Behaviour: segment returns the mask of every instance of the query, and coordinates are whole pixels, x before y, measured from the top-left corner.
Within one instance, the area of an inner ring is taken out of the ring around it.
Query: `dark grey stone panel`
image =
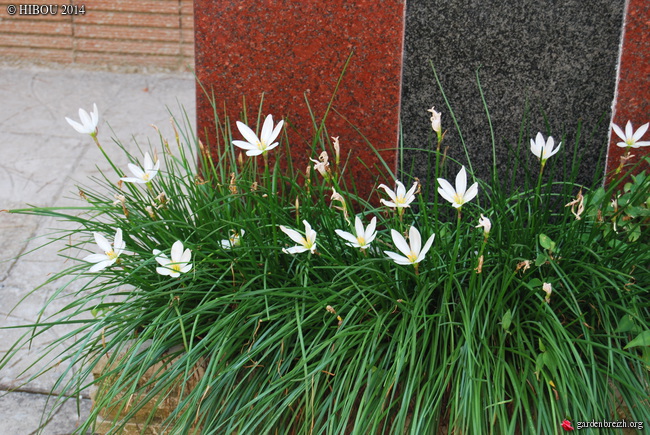
[[[431,149],[432,134],[427,110],[433,105],[443,113],[443,128],[448,130],[443,145],[449,145],[449,156],[467,164],[460,140],[435,80],[430,61],[434,63],[446,94],[458,120],[477,177],[489,180],[492,163],[492,151],[489,127],[476,82],[476,71],[480,66],[480,78],[496,135],[498,172],[503,176],[512,165],[512,159],[507,159],[506,144],[514,145],[536,172],[539,165],[529,152],[529,140],[539,131],[552,134],[558,140],[565,135],[563,146],[567,148],[555,156],[564,159],[571,157],[577,122],[582,119],[584,130],[579,150],[583,155],[579,181],[586,183],[592,180],[599,154],[606,152],[608,128],[614,92],[624,6],[624,0],[509,1],[489,0],[451,0],[445,1],[411,0],[407,2],[401,118],[403,131],[404,167],[407,171],[414,164],[415,174],[424,180],[431,180],[423,152],[408,148]],[[523,140],[517,145],[527,100],[531,109],[530,117],[524,126]],[[459,165],[449,163],[447,177],[458,172]]]

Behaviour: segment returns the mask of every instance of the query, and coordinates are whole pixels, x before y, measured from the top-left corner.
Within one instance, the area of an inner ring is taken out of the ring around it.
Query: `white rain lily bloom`
[[[467,190],[467,173],[463,165],[456,177],[455,184],[455,189],[446,179],[438,178],[437,180],[439,184],[438,192],[443,198],[451,203],[454,208],[460,208],[467,202],[471,201],[478,194],[478,183],[475,183]]]
[[[546,294],[545,299],[546,303],[550,303],[550,299],[552,294],[552,287],[551,283],[543,283],[543,289]]]
[[[387,201],[380,198],[380,202],[389,207],[400,208],[410,207],[410,203],[415,200],[415,192],[419,183],[415,181],[413,185],[407,193],[404,185],[398,180],[396,180],[396,191],[392,190],[384,184],[380,184],[377,188],[383,188],[392,201]]]
[[[545,142],[541,132],[538,132],[536,138],[530,140],[531,146],[531,152],[537,157],[541,160],[542,164],[545,164],[546,160],[558,152],[561,146],[561,141],[554,149],[554,140],[552,136],[549,136]]]
[[[650,123],[647,123],[638,128],[635,133],[633,129],[632,123],[628,121],[625,128],[625,132],[621,131],[623,130],[615,124],[612,124],[612,128],[617,135],[622,141],[617,143],[617,146],[627,148],[625,147],[637,148],[644,146],[650,146],[650,141],[640,141],[641,137],[645,134],[649,127]]]
[[[237,140],[233,140],[233,145],[245,150],[247,156],[256,156],[264,153],[278,146],[279,142],[272,142],[278,137],[283,125],[283,119],[274,128],[272,115],[268,115],[262,127],[261,135],[258,139],[258,137],[253,130],[243,123],[239,121],[236,122],[237,126],[245,141]]]
[[[430,118],[433,131],[439,136],[441,135],[441,113],[436,111],[435,112],[435,107],[431,107],[433,108],[426,110],[432,113],[431,118]]]
[[[409,244],[406,240],[398,231],[392,229],[391,232],[392,239],[397,249],[405,256],[402,256],[394,252],[388,251],[384,251],[394,262],[400,265],[414,265],[422,261],[430,248],[435,238],[435,234],[432,234],[423,247],[421,244],[421,236],[418,230],[412,225],[409,230]]]
[[[480,228],[482,227],[484,231],[484,235],[487,237],[489,235],[492,225],[490,219],[481,214],[480,216],[481,216],[479,220],[479,225],[476,226],[476,228]]]
[[[82,134],[89,134],[92,136],[96,135],[97,131],[98,120],[98,110],[96,104],[93,104],[93,110],[90,114],[84,110],[80,108],[78,113],[81,123],[73,120],[65,116],[66,121],[78,132]]]
[[[231,230],[231,236],[227,239],[221,240],[221,245],[223,249],[230,249],[234,247],[242,245],[241,244],[241,238],[245,234],[245,230],[242,229],[240,233],[238,233],[234,230]]]
[[[125,177],[121,178],[122,181],[141,184],[145,184],[150,182],[154,178],[158,171],[160,166],[160,160],[156,161],[155,166],[149,154],[145,152],[144,161],[144,168],[141,168],[134,164],[130,163],[128,165],[129,169],[135,177]]]
[[[156,267],[156,272],[162,275],[173,277],[179,277],[181,273],[187,273],[192,269],[191,258],[191,250],[188,248],[184,250],[183,242],[177,241],[172,245],[171,252],[171,259],[170,259],[158,249],[154,249],[153,252],[155,259],[162,267]]]
[[[316,242],[315,242],[317,234],[306,220],[302,220],[305,227],[305,237],[297,231],[280,225],[280,229],[295,242],[299,245],[286,249],[282,249],[283,252],[289,254],[294,254],[309,251],[314,254],[316,250]]]
[[[356,235],[337,229],[335,230],[336,234],[348,242],[346,245],[356,248],[364,249],[368,248],[370,244],[376,237],[376,217],[372,218],[370,223],[365,229],[360,218],[356,215],[355,220],[355,229]]]
[[[104,253],[102,254],[92,254],[83,258],[86,262],[97,263],[89,269],[89,272],[98,272],[115,263],[120,255],[124,252],[125,246],[122,236],[122,230],[118,228],[115,235],[112,246],[104,236],[98,233],[93,233],[95,241],[99,247]]]

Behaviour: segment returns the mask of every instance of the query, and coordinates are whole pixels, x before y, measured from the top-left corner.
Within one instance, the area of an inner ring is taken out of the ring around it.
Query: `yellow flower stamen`
[[[109,251],[105,252],[105,255],[111,260],[112,260],[118,257],[118,256],[113,249]]]

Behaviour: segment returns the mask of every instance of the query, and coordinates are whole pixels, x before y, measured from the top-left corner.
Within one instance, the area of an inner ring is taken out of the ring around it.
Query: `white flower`
[[[397,248],[404,256],[398,254],[390,251],[383,251],[396,263],[402,265],[416,264],[422,261],[430,248],[434,240],[435,234],[432,234],[423,247],[421,247],[421,236],[419,232],[415,227],[411,226],[409,230],[409,243],[407,243],[405,238],[397,231],[392,229],[391,232],[392,240]]]
[[[371,242],[375,239],[376,235],[375,229],[376,227],[376,217],[372,217],[370,224],[364,229],[363,225],[360,218],[356,215],[355,220],[355,229],[356,235],[337,229],[335,230],[336,234],[347,241],[346,245],[356,248],[364,249],[368,248]]]
[[[316,243],[315,241],[317,234],[306,220],[302,220],[305,227],[305,234],[304,238],[298,231],[280,225],[280,229],[294,241],[300,245],[285,249],[283,248],[282,252],[289,254],[294,254],[309,251],[313,254],[316,250]]]
[[[92,136],[96,135],[97,131],[98,119],[98,110],[96,104],[93,104],[93,110],[90,114],[84,110],[80,108],[78,113],[81,123],[75,121],[65,116],[66,121],[78,132],[84,134],[89,134]]]
[[[134,176],[135,177],[125,177],[121,178],[122,181],[134,183],[145,184],[150,182],[154,178],[158,171],[160,166],[160,162],[158,159],[154,165],[152,160],[148,153],[145,153],[144,160],[144,168],[142,169],[136,165],[129,163],[128,167]]]
[[[245,230],[242,229],[240,233],[238,233],[234,230],[231,230],[231,235],[229,239],[221,240],[221,245],[223,249],[230,249],[237,246],[240,246],[241,242],[241,238],[245,234]]]
[[[471,201],[478,194],[478,183],[475,183],[467,190],[467,173],[463,165],[456,177],[455,184],[455,189],[447,180],[440,178],[437,179],[439,184],[438,192],[443,198],[451,203],[454,208],[460,208],[467,202]]]
[[[155,259],[162,267],[156,267],[156,272],[162,275],[173,277],[179,277],[181,273],[188,273],[192,268],[192,264],[190,263],[191,257],[191,250],[188,248],[184,250],[183,244],[181,241],[177,241],[172,245],[171,252],[171,260],[158,249],[154,249],[153,252]]]
[[[115,263],[120,255],[122,254],[125,248],[125,243],[122,238],[122,230],[118,228],[115,235],[112,246],[105,237],[98,233],[93,233],[95,241],[99,247],[104,253],[102,254],[92,254],[83,258],[86,262],[97,263],[89,269],[89,272],[97,272]]]
[[[550,135],[545,143],[542,133],[539,131],[534,141],[533,139],[530,140],[531,146],[531,152],[537,157],[541,160],[542,164],[545,164],[546,160],[558,152],[561,146],[561,142],[557,144],[557,148],[554,148],[554,139]]]
[[[481,226],[484,230],[484,235],[487,237],[489,235],[491,228],[492,225],[490,219],[481,214],[480,216],[481,216],[479,220],[479,225],[476,226],[476,228],[481,228]]]
[[[623,141],[616,144],[620,147],[625,147],[638,148],[642,146],[650,146],[650,141],[640,141],[641,137],[645,134],[649,127],[650,123],[646,123],[640,127],[634,133],[633,127],[630,121],[628,121],[625,128],[625,132],[621,131],[623,130],[615,124],[612,124],[612,128],[617,135]]]
[[[391,201],[387,201],[383,199],[379,201],[389,207],[397,208],[401,208],[410,207],[410,203],[416,199],[414,194],[418,185],[417,180],[413,185],[407,192],[403,184],[398,180],[396,180],[396,192],[387,187],[386,185],[382,184],[379,185],[378,188],[383,188],[390,197]]]
[[[427,110],[432,113],[431,119],[431,123],[433,131],[437,133],[437,135],[441,135],[441,113],[435,111],[435,106],[430,109]]]
[[[256,156],[264,153],[278,146],[278,142],[273,142],[279,134],[283,125],[283,119],[273,129],[273,122],[272,115],[268,115],[263,125],[260,139],[255,133],[255,132],[242,122],[237,121],[237,127],[246,140],[245,141],[237,140],[233,141],[233,145],[246,150],[246,156]]]
[[[550,303],[550,299],[552,294],[552,285],[549,283],[543,283],[543,289],[545,292],[546,293],[545,300],[548,303]]]

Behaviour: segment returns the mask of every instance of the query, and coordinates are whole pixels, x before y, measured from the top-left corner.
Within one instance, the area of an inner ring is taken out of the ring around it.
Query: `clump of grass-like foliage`
[[[126,175],[119,167],[82,187],[85,204],[81,209],[31,208],[11,212],[56,217],[78,223],[80,228],[60,233],[60,241],[89,254],[97,252],[93,232],[112,240],[119,228],[126,248],[114,263],[94,274],[82,257],[50,281],[91,277],[70,299],[64,283],[57,294],[69,302],[58,313],[35,324],[0,362],[0,368],[34,337],[62,323],[75,328],[50,348],[65,342],[69,348],[55,361],[69,367],[57,386],[62,401],[92,386],[101,386],[89,419],[78,428],[78,434],[91,430],[100,411],[112,408],[111,433],[118,433],[138,410],[144,408],[165,433],[427,434],[432,433],[558,433],[562,419],[650,421],[649,390],[650,349],[648,220],[639,214],[642,195],[648,196],[650,177],[642,177],[615,211],[609,208],[620,187],[577,186],[575,165],[557,163],[576,160],[561,149],[541,170],[537,159],[521,160],[527,177],[517,186],[504,186],[496,176],[488,183],[478,180],[478,196],[457,210],[436,194],[438,184],[420,186],[410,207],[397,211],[378,202],[388,197],[375,186],[382,182],[392,189],[397,178],[387,167],[375,168],[376,182],[371,197],[360,197],[345,170],[350,156],[341,137],[340,157],[319,123],[311,152],[315,161],[326,150],[330,165],[302,174],[291,165],[288,137],[282,132],[279,147],[267,152],[274,158],[241,156],[229,123],[217,121],[220,144],[211,155],[182,122],[171,145],[164,138],[151,154],[160,157],[160,172],[145,185],[117,181]],[[433,245],[418,266],[395,264],[383,251],[396,251],[390,230],[406,235],[414,225],[425,240],[435,233]],[[191,252],[191,269],[174,277],[160,274],[154,249],[167,255],[178,240]],[[354,232],[355,215],[366,225],[376,216],[377,238],[364,250],[349,247],[335,230]],[[288,254],[282,251],[295,244],[279,226],[303,232],[306,220],[317,234],[315,251]],[[436,175],[455,174],[468,162],[443,161],[440,143],[430,151]],[[611,228],[626,212],[627,205],[636,206],[633,236]],[[169,395],[180,402],[164,421],[155,421],[154,411],[165,404]],[[121,145],[101,148],[107,157],[116,152],[129,152]],[[477,227],[481,214],[492,222],[489,233]],[[91,372],[103,356],[106,368],[95,379]],[[408,190],[418,174],[400,176]],[[261,112],[250,125],[253,130],[261,129]],[[129,155],[131,162],[142,168],[139,156]],[[335,191],[344,202],[330,199]]]

